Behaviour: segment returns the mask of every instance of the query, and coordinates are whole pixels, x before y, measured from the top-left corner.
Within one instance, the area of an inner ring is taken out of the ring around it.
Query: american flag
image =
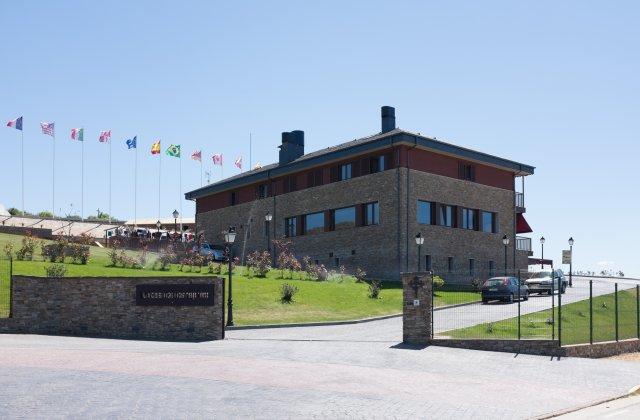
[[[48,135],[52,137],[55,137],[54,124],[53,122],[40,122],[42,131],[43,134]]]
[[[111,130],[107,130],[105,131],[101,131],[99,137],[99,142],[103,143],[107,143],[110,141],[111,135]]]
[[[213,164],[216,165],[222,166],[223,164],[223,155],[221,154],[215,154],[212,156]]]
[[[200,161],[201,162],[202,155],[200,150],[196,151],[194,151],[191,156],[191,160],[192,159],[196,161]]]
[[[238,157],[237,157],[234,163],[234,167],[235,166],[241,170],[242,170],[242,157],[240,156]]]

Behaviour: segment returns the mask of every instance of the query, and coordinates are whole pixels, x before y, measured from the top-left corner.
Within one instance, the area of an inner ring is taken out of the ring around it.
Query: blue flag
[[[134,136],[133,139],[129,139],[125,142],[129,150],[130,149],[135,149],[137,146],[137,136]]]

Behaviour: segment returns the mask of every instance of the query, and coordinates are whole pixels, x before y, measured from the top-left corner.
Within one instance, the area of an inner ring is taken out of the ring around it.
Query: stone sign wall
[[[431,276],[425,272],[413,272],[409,273],[402,273],[403,295],[403,342],[407,344],[418,345],[426,345],[431,341],[432,317],[432,283]]]
[[[211,277],[71,278],[54,279],[38,277],[12,276],[12,309],[10,318],[0,320],[0,333],[15,333],[82,336],[175,341],[198,341],[224,339],[224,283],[222,279]],[[141,294],[147,292],[143,300]]]

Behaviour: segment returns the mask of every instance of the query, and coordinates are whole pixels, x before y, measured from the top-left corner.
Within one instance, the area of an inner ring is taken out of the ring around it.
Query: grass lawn
[[[589,299],[562,305],[562,345],[588,343],[590,338]],[[615,298],[613,293],[593,298],[593,338],[594,342],[615,340]],[[466,328],[445,332],[441,335],[457,338],[485,338],[518,339],[518,319],[515,317],[492,323],[485,323]],[[633,338],[637,336],[636,311],[636,294],[635,289],[618,291],[618,329],[619,339]],[[521,316],[521,337],[527,339],[552,339],[551,309],[546,310]],[[553,315],[554,319],[558,320],[558,309],[556,308]],[[557,340],[558,334],[558,327],[556,322],[554,334]]]
[[[384,282],[378,299],[368,298],[368,285],[364,283],[357,283],[353,277],[335,275],[327,282],[318,282],[304,278],[304,274],[294,274],[291,280],[287,272],[284,279],[280,270],[271,270],[265,278],[249,277],[246,267],[238,267],[234,272],[233,296],[234,306],[234,320],[237,325],[330,321],[356,319],[400,313],[402,309],[402,289],[399,282]],[[66,263],[68,277],[80,276],[93,277],[195,276],[210,276],[206,268],[198,272],[187,272],[179,271],[179,265],[172,265],[169,270],[164,271],[152,270],[150,267],[157,256],[153,253],[149,253],[149,262],[145,269],[133,269],[117,267],[109,267],[110,262],[106,249],[92,246],[90,262],[86,265]],[[50,263],[41,260],[39,248],[33,261],[13,261],[13,275],[45,276],[45,269]],[[475,293],[461,292],[437,291],[435,297],[437,306],[478,300],[479,295]],[[8,312],[8,292],[9,282],[2,279],[2,268],[0,268],[0,316],[6,316]],[[284,304],[280,302],[280,288],[283,283],[290,283],[299,289],[292,304]],[[22,237],[17,235],[0,234],[0,252],[7,242],[14,242],[14,250],[19,249]],[[0,266],[8,265],[8,261],[0,261]],[[137,256],[138,252],[128,252],[132,256]],[[222,269],[222,276],[226,277],[226,269]]]

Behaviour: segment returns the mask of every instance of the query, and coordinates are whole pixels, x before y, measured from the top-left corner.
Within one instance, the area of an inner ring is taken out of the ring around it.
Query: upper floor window
[[[495,213],[491,212],[483,211],[481,212],[482,216],[482,231],[489,233],[495,233],[497,232],[496,223],[496,217]]]
[[[316,213],[307,214],[305,217],[304,230],[305,234],[309,234],[316,233],[324,231],[324,212],[320,212]]]
[[[454,210],[453,206],[447,205],[439,205],[439,225],[449,227],[454,227]]]
[[[307,173],[307,187],[311,187],[323,185],[323,173],[322,169],[318,169]]]
[[[363,218],[363,225],[367,226],[370,225],[375,225],[379,224],[379,205],[378,201],[373,203],[368,203],[364,205]]]
[[[233,206],[237,204],[238,204],[237,192],[231,192],[230,197],[230,205]]]
[[[476,228],[476,216],[475,218],[476,213],[474,209],[463,208],[461,213],[462,219],[461,227],[464,229],[475,230]]]
[[[383,155],[371,158],[370,163],[370,173],[374,173],[383,171],[387,169],[386,156],[384,155]]]
[[[333,213],[334,216],[333,225],[336,231],[337,230],[355,227],[356,223],[356,212],[355,207],[345,207],[347,208],[336,209]]]
[[[352,178],[352,165],[353,164],[349,163],[348,164],[344,164],[340,166],[340,180],[347,180]]]
[[[418,223],[423,224],[432,224],[433,211],[433,203],[426,201],[418,200],[417,205],[417,219]]]
[[[459,163],[459,175],[460,179],[472,181],[475,181],[475,165],[467,163],[461,163],[463,162]]]
[[[266,198],[268,195],[268,185],[266,184],[262,184],[258,186],[258,198],[261,199]]]
[[[285,219],[285,236],[289,237],[293,237],[297,235],[297,218],[295,217],[290,217]]]
[[[286,193],[292,192],[297,190],[296,176],[288,176],[283,179],[283,192]]]

